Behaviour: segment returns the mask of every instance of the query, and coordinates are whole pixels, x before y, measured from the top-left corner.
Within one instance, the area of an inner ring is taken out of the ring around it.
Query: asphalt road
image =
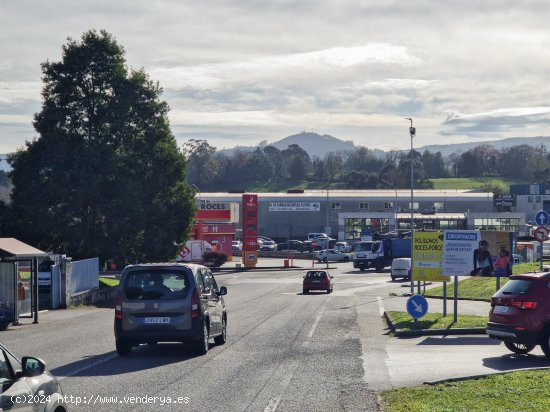
[[[25,324],[1,333],[0,340],[19,355],[32,354],[43,358],[52,372],[59,377],[72,410],[108,411],[119,410],[156,411],[160,410],[293,411],[378,411],[376,391],[454,377],[467,376],[531,367],[550,366],[538,347],[530,356],[512,357],[503,345],[484,336],[434,337],[399,339],[390,337],[380,314],[385,309],[404,310],[404,298],[391,298],[388,292],[405,290],[400,283],[390,282],[388,273],[358,272],[347,264],[331,264],[336,283],[333,294],[316,293],[301,295],[302,270],[239,272],[223,272],[216,276],[219,284],[227,286],[228,342],[220,347],[212,344],[208,355],[201,357],[190,355],[187,347],[179,344],[142,345],[125,358],[116,356],[112,328],[113,310],[109,308],[81,308],[42,313],[39,325]],[[484,304],[474,303],[462,310],[485,312]],[[436,301],[431,308],[438,310]],[[299,262],[304,267],[311,263]]]

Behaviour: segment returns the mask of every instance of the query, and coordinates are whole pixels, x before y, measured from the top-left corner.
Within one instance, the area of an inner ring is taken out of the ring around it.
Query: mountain
[[[337,152],[354,151],[357,147],[350,141],[344,141],[330,135],[320,135],[316,133],[306,132],[301,132],[301,133],[289,136],[270,144],[272,146],[280,150],[284,150],[290,145],[295,144],[299,146],[307,152],[311,156],[316,156],[322,159],[328,152]]]
[[[523,138],[519,137],[514,138],[510,138],[494,141],[482,141],[467,143],[462,143],[443,145],[429,145],[417,148],[414,149],[421,153],[427,150],[433,153],[441,152],[444,157],[454,153],[462,153],[481,145],[490,145],[498,149],[503,149],[521,145],[527,145],[537,147],[545,146],[546,150],[550,150],[550,137],[539,136],[541,137],[527,137]]]
[[[327,154],[331,152],[350,152],[359,148],[351,141],[345,141],[330,135],[322,135],[315,133],[306,131],[286,137],[273,143],[262,143],[258,146],[240,146],[229,149],[223,149],[218,152],[231,156],[236,151],[252,151],[259,147],[272,146],[280,150],[287,149],[288,146],[295,144],[299,146],[307,152],[311,157],[316,156],[322,159]],[[385,157],[385,152],[378,149],[371,149],[376,156]]]

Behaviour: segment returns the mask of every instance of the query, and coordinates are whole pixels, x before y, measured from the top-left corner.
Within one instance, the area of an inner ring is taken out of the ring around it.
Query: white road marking
[[[87,369],[89,369],[111,360],[119,356],[115,353],[104,358],[82,367],[68,373],[63,376],[56,375],[56,376],[59,381],[64,379],[65,378],[73,376],[78,374]]]
[[[279,390],[280,394],[274,397],[269,400],[267,405],[264,410],[264,412],[275,412],[282,399],[282,393],[284,393],[289,385],[294,374],[294,370],[297,368],[293,368],[293,372],[285,376],[285,378],[281,382],[279,386]]]
[[[377,298],[379,309],[380,316],[383,316],[385,311],[382,298],[379,295]]]
[[[304,347],[308,347],[310,343],[310,341],[313,335],[314,334],[319,322],[324,314],[324,312],[326,305],[331,299],[333,297],[329,297],[326,301],[322,308],[320,310],[309,332],[308,331],[307,339],[303,344]]]

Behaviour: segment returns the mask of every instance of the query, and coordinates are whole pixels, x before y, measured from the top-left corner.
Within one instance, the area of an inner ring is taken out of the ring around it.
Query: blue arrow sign
[[[407,301],[406,308],[407,306],[407,311],[412,318],[416,319],[420,318],[425,316],[428,310],[428,303],[425,297],[417,294],[411,296]]]
[[[536,223],[540,226],[544,226],[550,223],[550,217],[549,213],[544,210],[541,210],[536,213],[535,218]]]

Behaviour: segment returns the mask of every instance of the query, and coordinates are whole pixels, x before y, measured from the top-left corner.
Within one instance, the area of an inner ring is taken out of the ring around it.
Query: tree
[[[125,65],[124,50],[109,33],[92,30],[83,34],[80,42],[69,39],[63,50],[62,61],[43,63],[43,102],[41,112],[35,115],[34,126],[39,136],[10,157],[13,188],[10,207],[11,232],[22,240],[44,249],[66,253],[76,259],[98,256],[102,262],[112,257],[120,262],[171,260],[177,251],[173,241],[182,242],[187,238],[195,208],[193,194],[186,182],[187,164],[169,128],[167,103],[159,99],[162,89],[150,80],[143,70],[128,70]]]
[[[195,184],[202,189],[207,187],[217,180],[219,173],[220,165],[218,160],[215,156],[216,148],[210,145],[206,140],[190,139],[182,148],[183,152],[187,158],[189,171],[189,181],[191,184]]]

